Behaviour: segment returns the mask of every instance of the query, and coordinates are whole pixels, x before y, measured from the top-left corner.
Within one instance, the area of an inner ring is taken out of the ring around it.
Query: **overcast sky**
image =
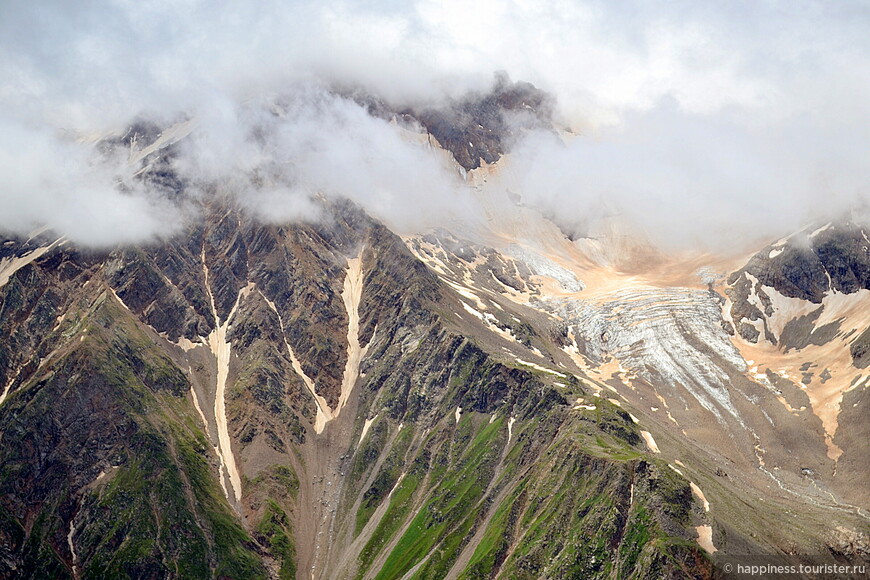
[[[870,199],[870,35],[870,9],[866,2],[674,2],[492,1],[248,2],[229,8],[195,0],[156,2],[133,0],[66,2],[4,0],[0,9],[0,195],[0,228],[22,231],[44,222],[83,242],[99,244],[132,241],[170,233],[178,220],[146,191],[118,192],[114,185],[122,163],[95,162],[92,150],[72,137],[120,129],[140,115],[168,122],[182,114],[200,118],[200,135],[190,143],[186,170],[220,179],[265,165],[287,173],[262,191],[243,179],[233,185],[256,207],[278,205],[280,218],[308,215],[304,197],[313,189],[349,195],[390,220],[412,220],[420,199],[447,209],[457,203],[454,176],[383,122],[369,119],[348,102],[310,94],[317,83],[359,85],[396,103],[434,102],[491,85],[494,71],[505,70],[513,79],[529,81],[557,96],[559,120],[581,135],[565,147],[539,135],[518,149],[510,182],[530,199],[581,223],[603,199],[660,238],[683,245],[762,232],[775,235]],[[250,143],[250,127],[262,123],[255,107],[301,86],[307,87],[290,107],[267,148]],[[344,166],[353,178],[338,179],[335,165]]]

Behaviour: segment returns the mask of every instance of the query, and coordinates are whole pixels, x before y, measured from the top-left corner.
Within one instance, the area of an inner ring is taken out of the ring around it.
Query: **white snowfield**
[[[690,487],[692,491],[694,496],[701,502],[706,512],[709,512],[710,508],[710,505],[701,489],[693,482],[690,482]]]

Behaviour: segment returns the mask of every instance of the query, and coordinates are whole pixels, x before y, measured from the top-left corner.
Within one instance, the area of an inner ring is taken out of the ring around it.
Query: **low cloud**
[[[252,100],[241,105],[211,108],[208,115],[198,117],[196,130],[182,145],[176,165],[182,179],[190,183],[217,184],[233,194],[263,220],[316,219],[316,205],[310,200],[317,195],[351,198],[400,231],[413,231],[436,226],[467,209],[470,200],[460,194],[461,179],[425,141],[418,127],[399,127],[395,122],[372,116],[357,102],[311,85],[298,87],[278,97]]]
[[[151,195],[129,175],[125,159],[117,154],[108,157],[96,154],[94,146],[83,146],[64,137],[60,138],[50,129],[32,127],[7,119],[0,119],[0,173],[3,177],[0,218],[0,228],[22,234],[47,225],[71,239],[93,245],[106,245],[139,241],[170,234],[181,222],[185,213],[184,208]]]
[[[372,118],[357,103],[328,94],[327,88],[360,88],[395,105],[437,106],[471,91],[486,91],[498,69],[556,95],[558,121],[580,134],[567,144],[536,134],[517,147],[504,183],[558,218],[566,230],[581,232],[591,217],[617,211],[665,245],[725,247],[738,237],[774,235],[867,201],[869,127],[870,12],[862,2],[621,3],[559,0],[546,3],[442,0],[380,1],[363,3],[260,0],[218,10],[202,0],[171,3],[97,0],[79,3],[8,1],[0,27],[0,170],[1,229],[22,232],[43,222],[83,243],[103,245],[170,235],[190,211],[134,184],[123,156],[107,157],[81,138],[123,129],[138,117],[166,126],[179,118],[194,118],[198,128],[180,145],[177,169],[194,189],[210,182],[235,194],[263,219],[308,219],[315,215],[311,193],[347,195],[396,227],[412,230],[476,211],[452,171],[424,145],[385,120]]]
[[[870,200],[870,169],[863,159],[862,130],[781,123],[756,126],[751,119],[694,117],[683,114],[670,102],[629,122],[600,132],[594,137],[576,137],[565,143],[545,133],[528,137],[514,153],[500,185],[521,194],[526,203],[540,208],[573,237],[584,236],[597,218],[614,216],[637,228],[657,244],[669,249],[742,250],[767,239],[788,234],[819,220],[836,219]]]

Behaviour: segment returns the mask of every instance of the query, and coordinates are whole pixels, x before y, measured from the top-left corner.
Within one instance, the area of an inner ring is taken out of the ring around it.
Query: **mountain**
[[[650,255],[644,243],[628,243],[612,229],[596,239],[567,236],[542,213],[482,187],[518,134],[550,123],[547,97],[530,85],[502,82],[490,94],[471,96],[442,110],[394,109],[370,97],[354,95],[374,115],[398,119],[462,169],[468,190],[485,211],[485,220],[399,236],[350,200],[317,195],[318,219],[265,224],[234,197],[217,194],[195,198],[201,215],[168,240],[101,250],[82,248],[49,231],[6,237],[0,251],[0,428],[0,577],[106,578],[714,578],[732,557],[768,556],[784,562],[865,563],[869,559],[866,412],[870,333],[867,236],[856,223],[835,224],[796,235],[744,257]],[[138,177],[168,199],[185,199],[187,184],[173,170],[174,144],[190,127],[165,131],[143,122],[103,147],[129,147]]]

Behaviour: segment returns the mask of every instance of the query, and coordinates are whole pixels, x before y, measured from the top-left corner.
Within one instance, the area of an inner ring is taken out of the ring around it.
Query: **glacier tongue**
[[[722,328],[719,303],[708,291],[686,288],[661,288],[646,286],[626,288],[599,299],[548,298],[541,301],[541,306],[563,318],[573,331],[576,346],[592,360],[600,363],[610,356],[648,381],[663,379],[672,386],[682,385],[708,410],[721,419],[723,410],[739,419],[728,390],[729,374],[711,360],[710,353],[741,372],[746,370],[745,361]]]
[[[575,273],[560,265],[548,257],[516,244],[509,244],[505,250],[506,254],[523,263],[536,275],[549,277],[557,281],[566,292],[582,292],[585,288],[585,284],[577,277]]]
[[[607,372],[608,363],[617,364],[627,380],[634,376],[652,384],[684,389],[705,409],[722,421],[728,415],[743,424],[729,390],[733,374],[747,372],[746,362],[723,327],[721,298],[710,290],[699,285],[712,283],[716,277],[700,267],[706,263],[699,259],[673,262],[673,269],[660,266],[647,273],[627,272],[594,264],[565,238],[546,237],[547,243],[535,244],[510,238],[506,232],[493,246],[480,245],[442,232],[435,235],[408,241],[409,247],[443,279],[463,296],[473,296],[476,301],[490,293],[555,316],[566,327],[569,344],[561,346],[580,368],[598,374]],[[482,319],[486,316],[464,303],[463,308]]]

